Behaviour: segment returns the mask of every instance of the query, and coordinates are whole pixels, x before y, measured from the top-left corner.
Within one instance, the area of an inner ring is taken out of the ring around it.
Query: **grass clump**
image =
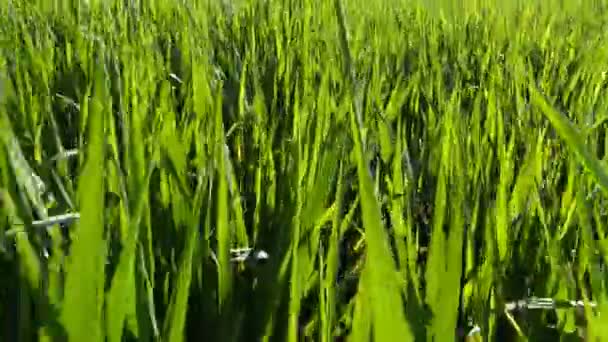
[[[606,306],[606,168],[606,56],[604,3],[515,2],[489,6],[481,1],[445,2],[277,1],[135,1],[75,2],[9,1],[0,6],[0,215],[2,338],[13,341],[113,341],[247,340],[481,340],[608,338],[602,313]]]

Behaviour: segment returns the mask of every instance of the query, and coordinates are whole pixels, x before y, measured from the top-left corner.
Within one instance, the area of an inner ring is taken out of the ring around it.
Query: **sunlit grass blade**
[[[148,196],[149,178],[152,171],[150,167],[146,167],[144,157],[143,132],[146,117],[142,109],[145,105],[145,98],[137,97],[132,97],[131,111],[128,121],[128,143],[126,164],[128,168],[126,179],[120,180],[125,183],[129,196],[120,208],[120,214],[127,217],[122,217],[120,223],[123,248],[119,256],[117,270],[111,282],[111,286],[107,298],[108,305],[107,326],[108,340],[117,342],[122,340],[125,319],[129,315],[134,315],[136,311],[136,279],[135,270],[136,250],[139,237],[142,216]],[[131,69],[123,75],[127,82],[137,80],[135,69]],[[139,82],[140,86],[145,87],[147,82]],[[132,92],[127,90],[126,95]]]
[[[355,114],[351,111],[350,120],[351,132],[355,142],[355,152],[363,223],[366,233],[366,242],[368,247],[364,269],[369,274],[363,277],[362,289],[370,292],[364,303],[362,310],[367,306],[371,311],[371,316],[374,339],[379,341],[392,340],[396,338],[408,341],[413,339],[408,323],[403,312],[400,285],[397,272],[380,215],[380,208],[375,196],[373,186],[362,145],[360,127]],[[392,312],[386,317],[385,312]],[[354,329],[359,329],[355,325]]]
[[[401,286],[391,251],[388,239],[382,223],[379,203],[377,201],[367,161],[362,134],[362,119],[357,102],[354,81],[352,77],[353,67],[348,44],[344,15],[340,0],[335,0],[335,10],[340,30],[339,39],[344,60],[344,71],[342,76],[350,80],[346,83],[351,87],[347,93],[346,99],[351,106],[349,111],[350,131],[354,141],[354,151],[361,204],[362,220],[366,235],[367,250],[363,281],[361,288],[369,292],[359,305],[364,305],[360,310],[365,310],[364,306],[369,306],[374,339],[380,341],[398,339],[408,341],[413,339],[411,332],[402,307]],[[355,325],[353,333],[357,336],[359,327]],[[393,313],[387,316],[386,312]]]
[[[81,219],[72,235],[74,240],[67,270],[65,286],[65,294],[62,311],[62,320],[70,341],[101,341],[105,339],[105,333],[102,327],[102,314],[104,306],[103,296],[106,256],[105,249],[106,243],[104,237],[104,217],[103,204],[105,200],[103,168],[105,163],[104,116],[110,105],[106,87],[106,75],[103,65],[97,65],[93,74],[93,87],[88,124],[89,132],[85,163],[79,178],[79,204]]]

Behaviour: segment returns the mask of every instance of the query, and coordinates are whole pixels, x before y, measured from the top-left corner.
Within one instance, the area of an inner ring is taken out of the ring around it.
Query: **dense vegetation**
[[[608,1],[565,2],[552,0],[484,4],[480,1],[247,0],[111,1],[8,1],[0,4],[0,339],[8,341],[195,341],[202,337],[223,341],[297,341],[302,340],[449,341],[465,338],[483,340],[556,340],[588,335],[589,340],[608,340],[606,275],[602,264],[608,254],[606,235],[607,142]]]

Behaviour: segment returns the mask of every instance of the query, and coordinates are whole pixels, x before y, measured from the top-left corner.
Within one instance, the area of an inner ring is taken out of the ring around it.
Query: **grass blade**
[[[105,165],[104,154],[104,116],[107,109],[108,99],[106,95],[106,78],[103,65],[96,66],[93,80],[94,84],[91,102],[91,110],[88,116],[89,138],[85,164],[79,179],[79,199],[81,219],[77,225],[73,235],[74,240],[67,270],[63,308],[62,319],[68,335],[69,341],[102,341],[106,338],[102,327],[102,321],[105,257],[104,224],[104,217],[103,204],[105,200],[104,185],[104,177],[100,165]]]

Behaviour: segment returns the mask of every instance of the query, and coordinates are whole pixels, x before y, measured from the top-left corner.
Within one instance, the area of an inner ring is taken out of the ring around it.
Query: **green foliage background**
[[[606,309],[606,195],[608,35],[607,1],[509,1],[499,4],[480,1],[247,0],[111,1],[8,1],[0,5],[0,314],[2,341],[175,341],[192,340],[251,341],[347,340],[360,341],[454,341],[478,324],[480,340],[569,339],[582,332],[591,340],[608,340]],[[564,300],[594,301],[595,308],[505,312],[505,303],[531,296]],[[236,247],[267,251],[267,263],[233,262]],[[62,225],[47,222],[65,214]]]

